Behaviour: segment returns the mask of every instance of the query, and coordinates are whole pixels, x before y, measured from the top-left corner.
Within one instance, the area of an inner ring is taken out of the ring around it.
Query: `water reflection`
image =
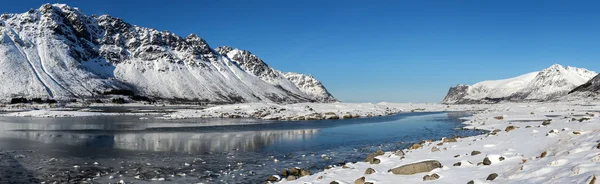
[[[41,130],[58,130],[54,125],[28,124],[6,123],[0,126],[0,137],[26,139],[49,144],[63,144],[79,146],[113,148],[128,150],[181,152],[192,153],[219,152],[225,152],[233,150],[244,151],[257,151],[279,141],[308,139],[319,131],[316,129],[287,130],[267,131],[218,132],[207,132],[203,133],[187,132],[158,132],[154,131],[150,132],[141,131],[133,133],[98,134],[92,133],[74,133],[66,131],[38,131]],[[94,125],[73,125],[68,128],[87,129],[97,129],[98,127]]]
[[[43,143],[48,147],[66,145],[88,148],[101,148],[125,151],[125,150],[159,152],[204,153],[209,152],[217,153],[234,151],[251,152],[280,152],[318,150],[385,142],[402,141],[409,142],[418,140],[428,136],[435,137],[446,134],[455,134],[455,127],[460,126],[460,118],[470,114],[462,112],[450,113],[409,113],[383,117],[356,119],[321,121],[283,122],[246,119],[206,119],[166,120],[153,117],[141,118],[137,116],[113,116],[78,118],[36,118],[0,117],[0,137],[27,140]]]

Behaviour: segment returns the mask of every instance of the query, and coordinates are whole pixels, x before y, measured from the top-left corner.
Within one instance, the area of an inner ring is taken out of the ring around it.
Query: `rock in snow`
[[[567,67],[555,64],[539,72],[533,72],[509,79],[485,81],[475,84],[471,86],[467,85],[459,85],[451,88],[442,103],[447,104],[491,103],[502,101],[510,101],[514,102],[529,101],[546,101],[556,99],[566,95],[576,87],[585,83],[598,74],[583,68]]]
[[[75,98],[88,99],[100,98],[107,94],[126,93],[158,99],[223,103],[252,102],[269,102],[284,103],[307,102],[332,102],[337,101],[320,82],[310,76],[300,74],[280,72],[270,67],[255,55],[247,51],[223,47],[212,49],[205,40],[194,34],[184,38],[169,32],[136,26],[109,15],[95,16],[87,16],[79,9],[60,4],[46,4],[37,9],[19,14],[1,14],[0,19],[0,73],[1,81],[0,98],[6,99],[15,97],[36,98],[71,99]]]

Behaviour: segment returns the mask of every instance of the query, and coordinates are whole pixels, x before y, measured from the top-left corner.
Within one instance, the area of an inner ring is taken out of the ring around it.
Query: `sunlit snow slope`
[[[487,103],[503,101],[545,101],[555,99],[563,96],[578,86],[583,84],[598,74],[583,68],[567,67],[555,64],[539,72],[534,72],[508,79],[488,81],[484,81],[471,86],[467,85],[459,85],[450,89],[443,102],[447,104],[482,103]]]
[[[78,9],[59,4],[47,4],[20,14],[1,14],[0,19],[0,84],[0,98],[6,99],[15,97],[67,99],[76,98],[91,99],[116,90],[133,91],[135,95],[145,96],[155,99],[169,99],[227,103],[250,102],[270,102],[283,103],[306,102],[326,102],[337,101],[327,91],[323,85],[314,85],[308,87],[295,79],[291,80],[280,72],[271,68],[255,55],[247,51],[224,47],[213,50],[205,40],[193,34],[184,38],[170,32],[135,26],[108,15],[96,16],[88,16]],[[325,91],[320,93],[315,93],[311,91]]]

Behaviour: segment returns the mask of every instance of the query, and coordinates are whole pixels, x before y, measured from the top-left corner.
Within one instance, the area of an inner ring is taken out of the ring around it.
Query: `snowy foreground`
[[[482,135],[471,137],[452,139],[425,141],[408,149],[402,150],[404,154],[399,151],[382,153],[375,157],[373,164],[367,162],[349,163],[342,167],[336,167],[317,173],[290,181],[284,178],[281,183],[388,183],[424,183],[433,181],[437,183],[590,183],[596,182],[596,175],[600,175],[600,121],[597,117],[600,113],[600,106],[559,103],[546,103],[542,104],[502,104],[485,107],[478,106],[484,110],[477,113],[466,121],[470,128],[489,130],[489,132]],[[436,168],[430,171],[421,172],[415,167],[406,171],[419,173],[405,175],[393,174],[390,170],[402,166],[429,160],[439,161],[441,168]]]
[[[586,102],[571,102],[569,103],[538,103],[516,104],[471,105],[412,104],[380,103],[376,104],[364,103],[333,103],[329,104],[307,103],[284,105],[258,103],[226,105],[202,109],[182,109],[172,108],[176,112],[163,114],[157,118],[172,119],[195,118],[258,118],[272,120],[298,120],[355,118],[388,115],[401,112],[422,111],[475,111],[474,115],[464,120],[468,129],[479,129],[487,133],[477,136],[462,138],[450,138],[423,142],[408,149],[376,154],[367,162],[348,163],[344,166],[338,166],[307,176],[297,178],[278,176],[270,179],[281,179],[280,183],[350,183],[417,183],[434,181],[438,183],[594,183],[596,175],[600,175],[600,122],[600,106]],[[43,117],[100,115],[109,114],[100,112],[56,111],[51,109],[8,113],[2,116],[26,116]],[[418,163],[423,161],[433,161],[429,166],[414,167],[404,171],[406,175],[394,174],[391,170],[409,164]]]

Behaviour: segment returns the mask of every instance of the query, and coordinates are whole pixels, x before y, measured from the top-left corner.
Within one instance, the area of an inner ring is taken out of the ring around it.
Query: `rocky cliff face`
[[[223,103],[254,102],[258,101],[284,103],[323,101],[312,94],[306,93],[278,71],[270,67],[254,54],[246,51],[224,47],[213,50],[205,40],[194,34],[184,38],[168,31],[161,31],[132,25],[122,20],[108,15],[96,16],[87,16],[79,9],[59,4],[46,4],[41,7],[21,14],[4,14],[0,16],[0,72],[1,82],[0,97],[4,99],[14,97],[65,99],[78,98],[86,99],[97,98],[115,91],[131,91],[133,94],[158,99]]]
[[[599,74],[585,83],[577,87],[571,91],[570,90],[569,95],[565,98],[568,99],[589,98],[593,98],[595,99],[600,98],[600,74]]]
[[[338,100],[331,95],[323,85],[322,83],[311,76],[292,72],[287,72],[282,74],[304,93],[321,102],[338,102]]]

